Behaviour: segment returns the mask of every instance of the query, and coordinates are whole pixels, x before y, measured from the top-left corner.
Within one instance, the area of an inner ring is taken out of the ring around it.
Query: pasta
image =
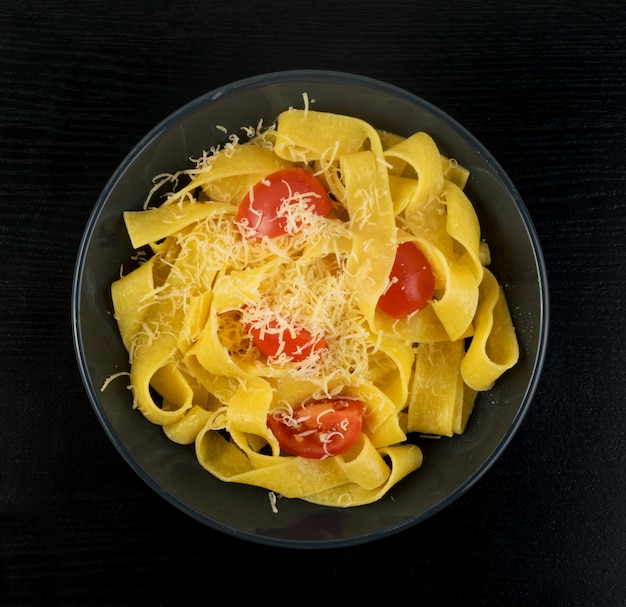
[[[222,481],[251,484],[286,497],[337,507],[359,506],[380,499],[389,489],[422,465],[423,453],[408,437],[412,433],[451,437],[465,430],[478,391],[486,390],[519,359],[518,343],[502,288],[487,267],[490,257],[472,204],[464,192],[469,172],[441,154],[431,136],[421,131],[407,138],[383,132],[354,117],[308,110],[287,109],[270,128],[258,131],[245,144],[235,140],[197,160],[194,169],[161,179],[166,185],[187,178],[157,206],[123,213],[133,248],[148,251],[137,268],[117,279],[111,287],[115,318],[130,360],[130,383],[135,407],[176,443],[193,445],[200,465]],[[339,398],[346,409],[362,402],[362,418],[352,444],[340,453],[330,452],[331,438],[326,439],[322,456],[286,453],[276,420],[292,420],[302,402],[336,403]],[[291,204],[280,235],[255,237],[256,226],[240,217],[247,195],[252,206],[256,183],[270,184],[270,175],[303,167],[321,181],[332,205],[330,212],[317,213],[311,204]],[[382,311],[379,302],[391,286],[395,257],[403,244],[412,243],[426,257],[434,281],[432,298],[419,310],[397,319]],[[281,326],[277,350],[267,354],[260,347]],[[287,337],[299,346],[289,355]]]

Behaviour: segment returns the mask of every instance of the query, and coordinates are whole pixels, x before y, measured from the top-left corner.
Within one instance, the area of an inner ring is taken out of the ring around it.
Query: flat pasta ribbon
[[[472,341],[461,363],[460,370],[466,384],[475,390],[483,391],[491,388],[496,380],[507,370],[514,366],[519,358],[519,347],[514,328],[503,290],[491,272],[485,268],[480,288],[480,300],[476,314],[475,331]]]
[[[379,163],[373,152],[366,151],[343,156],[341,160],[341,169],[345,182],[347,206],[353,233],[352,248],[346,270],[353,279],[353,289],[364,316],[373,328],[375,323],[375,312],[378,300],[385,289],[394,259],[396,250],[396,230],[393,209],[386,172],[382,171]]]
[[[427,204],[431,200],[441,194],[444,182],[443,170],[440,152],[431,136],[423,132],[418,132],[388,149],[384,153],[386,159],[400,159],[413,170],[417,178],[411,195],[407,202],[405,213],[410,214]]]

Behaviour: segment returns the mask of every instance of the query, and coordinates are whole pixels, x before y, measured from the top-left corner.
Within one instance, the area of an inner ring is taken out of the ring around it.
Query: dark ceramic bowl
[[[414,95],[383,82],[349,74],[320,71],[295,71],[262,75],[224,86],[189,103],[153,129],[126,157],[104,188],[86,227],[77,260],[72,301],[73,330],[79,366],[91,404],[110,439],[137,474],[163,498],[198,521],[233,536],[271,545],[307,548],[329,548],[374,540],[408,528],[441,510],[471,487],[499,457],[519,426],[535,392],[546,349],[548,322],[548,296],[546,273],[538,239],[528,213],[516,189],[494,158],[473,136],[446,114]],[[364,119],[376,127],[407,136],[420,129],[432,135],[443,154],[451,155],[472,172],[466,190],[476,208],[484,238],[491,247],[493,262],[491,268],[505,289],[521,348],[520,362],[500,379],[489,393],[480,394],[465,434],[452,439],[423,441],[424,465],[392,489],[384,498],[373,504],[347,509],[323,507],[298,500],[280,499],[278,514],[272,511],[266,490],[218,481],[201,468],[192,448],[175,444],[131,406],[131,396],[123,381],[114,382],[102,393],[99,388],[110,374],[128,369],[128,358],[113,318],[109,287],[133,252],[121,217],[124,210],[141,208],[153,176],[189,167],[189,157],[198,157],[201,151],[224,141],[225,134],[216,125],[238,133],[242,125],[270,124],[288,106],[303,107],[303,92],[314,102],[313,109],[350,115]]]

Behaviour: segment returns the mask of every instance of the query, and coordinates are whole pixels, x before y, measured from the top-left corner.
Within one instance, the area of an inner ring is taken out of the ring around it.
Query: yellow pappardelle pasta
[[[464,431],[478,391],[486,390],[519,359],[518,345],[503,290],[487,267],[491,259],[473,207],[464,190],[469,172],[441,154],[432,138],[421,131],[407,138],[379,131],[364,121],[351,117],[306,109],[284,111],[270,128],[260,129],[245,143],[234,141],[201,157],[193,169],[161,178],[177,185],[159,206],[123,214],[132,246],[143,253],[141,265],[112,284],[113,311],[130,358],[130,383],[135,406],[152,423],[161,425],[169,440],[194,446],[200,465],[220,480],[258,486],[279,495],[337,507],[356,506],[378,500],[395,484],[422,465],[422,450],[406,438],[411,433],[451,437]],[[393,270],[397,252],[407,242],[425,257],[433,281],[432,295],[419,310],[395,317],[381,309],[382,299],[395,281]],[[279,234],[261,234],[265,219],[254,204],[262,186],[288,188],[274,219]],[[292,169],[303,170],[321,182],[324,192],[294,190]],[[306,403],[320,405],[305,417],[294,414]],[[329,207],[322,212],[314,206],[328,195]],[[345,408],[346,419],[330,421]]]

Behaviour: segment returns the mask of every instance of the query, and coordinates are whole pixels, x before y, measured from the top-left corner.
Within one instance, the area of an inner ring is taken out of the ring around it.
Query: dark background
[[[223,602],[338,603],[366,598],[386,604],[434,604],[435,600],[478,605],[624,605],[626,589],[625,369],[626,221],[626,6],[623,2],[390,0],[377,2],[199,1],[4,1],[0,10],[0,605],[175,605]],[[347,71],[385,80],[423,97],[460,121],[494,154],[521,192],[537,229],[548,267],[551,299],[550,342],[542,379],[530,410],[506,452],[474,487],[443,511],[416,527],[370,544],[322,551],[287,550],[250,543],[208,529],[162,500],[134,474],[108,440],[89,403],[78,373],[69,323],[72,274],[81,235],[97,197],[114,169],[144,134],[178,107],[223,84],[260,73],[299,68]]]

